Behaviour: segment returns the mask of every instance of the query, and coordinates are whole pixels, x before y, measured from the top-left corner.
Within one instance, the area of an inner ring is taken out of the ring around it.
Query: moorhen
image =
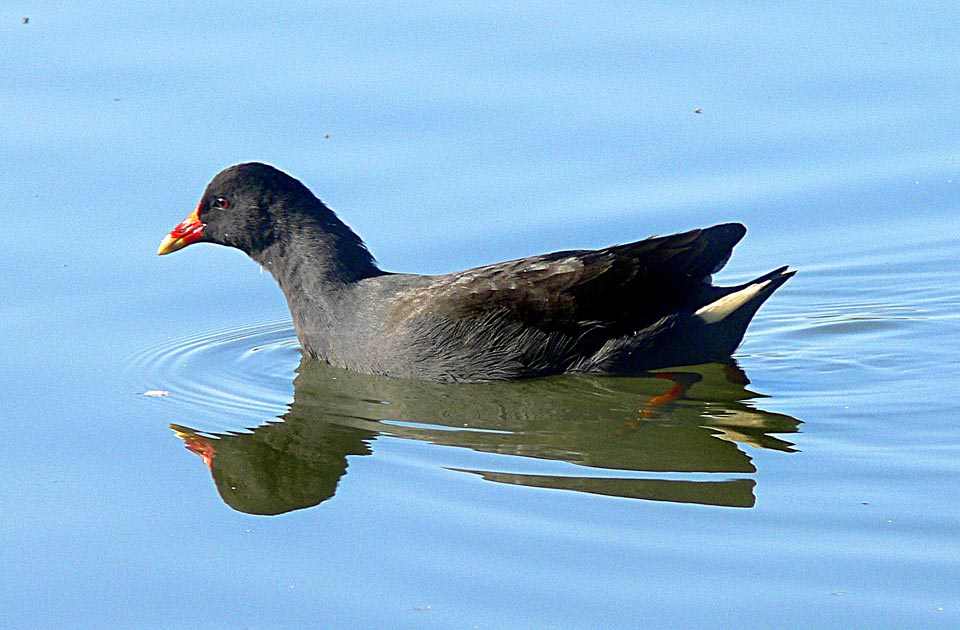
[[[711,275],[722,267],[747,229],[735,222],[596,250],[563,251],[489,265],[449,274],[428,276],[381,271],[362,240],[300,181],[265,163],[243,163],[222,170],[209,184],[196,209],[163,240],[157,253],[163,255],[201,241],[238,248],[272,273],[285,294],[303,352],[336,366],[365,373],[448,382],[473,382],[516,379],[566,373],[641,374],[654,369],[725,361],[732,356],[758,307],[795,272],[782,267],[737,287],[712,286]]]

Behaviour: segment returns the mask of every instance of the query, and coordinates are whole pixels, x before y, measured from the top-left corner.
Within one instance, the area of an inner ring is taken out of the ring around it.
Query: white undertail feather
[[[695,314],[707,323],[712,324],[723,320],[753,298],[769,284],[772,280],[768,280],[750,285],[738,291],[725,296],[698,309]]]

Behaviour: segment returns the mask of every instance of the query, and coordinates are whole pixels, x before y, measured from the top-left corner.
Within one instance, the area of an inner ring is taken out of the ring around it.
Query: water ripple
[[[132,358],[133,368],[138,374],[138,393],[156,396],[160,402],[175,401],[179,413],[190,411],[192,423],[199,418],[213,430],[228,428],[234,430],[241,423],[248,421],[258,424],[266,418],[283,414],[293,396],[293,377],[300,358],[300,351],[293,327],[288,319],[237,328],[214,330],[168,340],[143,350]]]

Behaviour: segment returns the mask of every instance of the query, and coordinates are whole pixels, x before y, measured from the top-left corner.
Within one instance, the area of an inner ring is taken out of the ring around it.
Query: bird
[[[382,271],[362,239],[300,181],[271,165],[252,161],[227,167],[210,181],[195,210],[163,239],[157,254],[165,255],[196,243],[212,243],[239,249],[272,274],[285,296],[303,354],[347,370],[392,377],[452,383],[519,380],[568,373],[643,375],[659,369],[728,361],[739,346],[751,320],[765,299],[797,272],[784,266],[739,286],[714,286],[711,276],[725,265],[747,230],[741,223],[726,223],[599,249],[558,251],[434,276]]]

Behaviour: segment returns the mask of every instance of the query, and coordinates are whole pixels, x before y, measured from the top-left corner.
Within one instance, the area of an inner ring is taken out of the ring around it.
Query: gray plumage
[[[361,239],[299,181],[266,164],[250,163],[230,167],[212,179],[197,209],[197,235],[179,239],[177,230],[163,243],[162,254],[194,242],[211,242],[239,248],[273,274],[286,296],[303,352],[337,366],[362,372],[428,380],[469,382],[516,379],[568,372],[638,373],[654,369],[726,360],[734,352],[758,307],[794,273],[784,267],[738,287],[715,287],[710,275],[722,268],[746,230],[740,224],[727,224],[600,249],[558,252],[490,265],[433,277],[380,271]]]

